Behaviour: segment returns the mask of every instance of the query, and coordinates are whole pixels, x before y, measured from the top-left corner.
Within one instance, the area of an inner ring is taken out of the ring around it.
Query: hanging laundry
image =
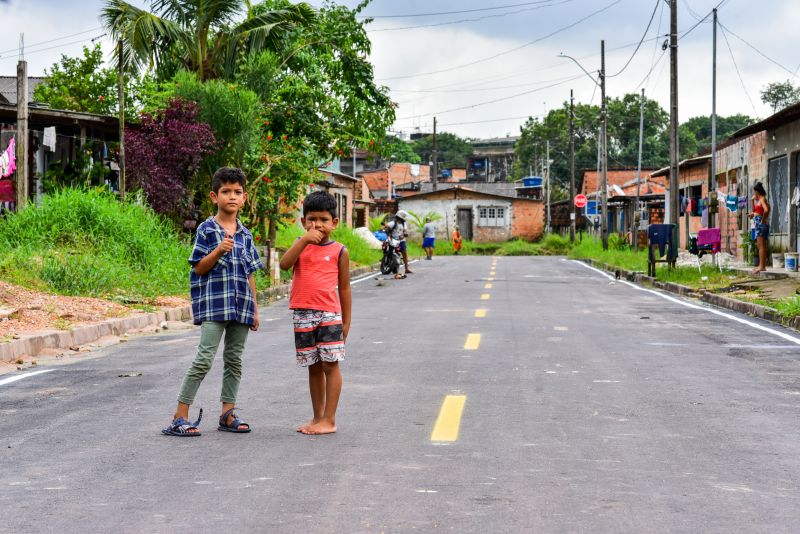
[[[738,211],[738,206],[739,204],[737,195],[726,195],[726,206],[729,211],[734,212]]]
[[[109,159],[108,158],[108,148],[106,143],[104,141],[103,146],[103,160]]]
[[[43,136],[42,145],[46,147],[50,152],[55,152],[56,148],[56,127],[45,127],[43,131]]]
[[[791,204],[795,205],[796,206],[800,205],[800,189],[796,185],[793,190],[793,193],[791,199]]]
[[[686,211],[689,204],[689,200],[688,198],[684,196],[680,196],[680,205],[679,214],[680,216],[684,216]]]
[[[3,152],[2,159],[0,162],[1,171],[0,176],[4,178],[9,176],[15,172],[16,167],[15,144],[15,140],[13,137],[9,142],[7,149]]]
[[[706,205],[704,205],[702,209],[701,220],[701,227],[704,228],[708,228],[709,212],[709,207],[706,203]]]
[[[0,203],[5,202],[15,202],[14,186],[12,180],[0,180]]]
[[[748,197],[746,196],[739,196],[738,199],[738,205],[739,209],[744,210],[747,208],[748,204]]]

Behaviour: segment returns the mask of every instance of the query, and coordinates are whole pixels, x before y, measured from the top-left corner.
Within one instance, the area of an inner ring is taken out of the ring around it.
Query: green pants
[[[250,329],[249,325],[233,321],[224,322],[206,321],[201,324],[201,335],[197,354],[191,367],[187,372],[182,384],[178,401],[185,404],[192,404],[199,386],[211,367],[224,332],[225,338],[223,353],[224,368],[221,397],[221,403],[235,403],[241,378],[242,360],[243,349]]]

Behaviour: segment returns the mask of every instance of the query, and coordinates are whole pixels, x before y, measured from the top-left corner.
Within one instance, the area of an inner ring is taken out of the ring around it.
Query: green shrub
[[[0,264],[0,277],[11,282],[34,288],[72,295],[101,296],[125,295],[134,300],[166,295],[187,293],[189,269],[187,259],[191,251],[188,241],[177,234],[171,224],[148,208],[133,201],[122,203],[112,194],[102,189],[66,189],[45,196],[41,206],[31,204],[17,213],[0,220],[0,246],[4,251]]]

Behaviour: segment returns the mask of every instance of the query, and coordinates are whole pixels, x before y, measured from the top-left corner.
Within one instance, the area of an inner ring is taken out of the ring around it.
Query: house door
[[[787,222],[788,220],[787,207],[789,195],[788,156],[780,156],[769,161],[768,166],[768,198],[771,209],[770,212],[770,233],[788,233],[788,228]]]
[[[463,239],[471,241],[473,238],[472,208],[458,208],[457,217],[457,224]]]

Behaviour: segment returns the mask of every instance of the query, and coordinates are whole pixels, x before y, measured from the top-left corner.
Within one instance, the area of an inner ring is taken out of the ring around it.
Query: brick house
[[[495,242],[518,238],[529,240],[540,239],[544,231],[543,203],[539,200],[486,193],[459,186],[418,194],[398,199],[398,208],[421,215],[432,211],[440,214],[442,218],[437,223],[437,238],[448,239],[457,224],[465,239],[477,242]],[[416,239],[420,237],[412,232],[412,238]]]
[[[351,176],[346,174],[325,169],[319,169],[325,179],[317,180],[317,185],[331,194],[336,199],[340,223],[349,227],[353,227],[355,218],[356,186],[359,180]]]

